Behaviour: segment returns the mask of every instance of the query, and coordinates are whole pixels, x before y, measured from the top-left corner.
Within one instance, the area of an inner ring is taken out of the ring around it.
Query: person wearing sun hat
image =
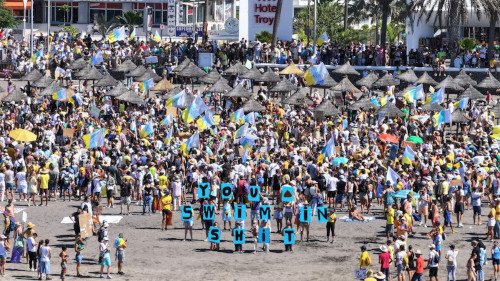
[[[107,266],[107,279],[111,279],[110,272],[111,266],[110,251],[110,247],[108,241],[109,237],[105,236],[99,246],[99,253],[100,251],[99,260],[99,264],[101,265],[100,270],[100,278],[104,278],[103,274],[104,266]]]
[[[379,248],[381,252],[379,255],[379,263],[381,266],[381,270],[386,276],[390,276],[390,265],[393,261],[389,252],[389,250],[387,246],[385,245],[383,245]]]
[[[367,270],[366,275],[366,279],[365,277],[364,281],[376,281],[378,280],[374,278],[374,275],[372,270]]]
[[[46,165],[41,165],[43,166],[38,177],[38,186],[40,194],[40,199],[41,199],[39,207],[43,204],[44,194],[45,196],[46,205],[48,205],[49,194],[48,192],[50,176],[47,168]]]

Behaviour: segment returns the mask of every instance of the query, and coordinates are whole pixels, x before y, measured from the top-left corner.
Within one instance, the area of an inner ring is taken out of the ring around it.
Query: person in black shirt
[[[347,182],[345,181],[345,177],[342,175],[340,175],[339,179],[340,179],[337,184],[337,196],[334,208],[335,210],[337,206],[337,202],[341,204],[341,208],[344,208],[344,202],[346,190]]]
[[[125,179],[121,186],[120,192],[121,202],[121,210],[120,214],[123,214],[123,209],[125,203],[127,206],[127,215],[130,215],[131,193],[132,188],[131,179],[130,177],[126,177],[123,179]],[[130,173],[129,171],[128,174]]]
[[[142,215],[145,215],[146,206],[150,207],[149,208],[148,213],[149,211],[149,215],[151,215],[152,209],[152,199],[153,189],[150,184],[146,184],[146,185],[143,190],[143,210]]]
[[[70,217],[73,221],[74,225],[75,239],[79,236],[80,232],[79,219],[79,215],[82,214],[82,210],[81,207],[78,207],[77,211],[71,214]]]

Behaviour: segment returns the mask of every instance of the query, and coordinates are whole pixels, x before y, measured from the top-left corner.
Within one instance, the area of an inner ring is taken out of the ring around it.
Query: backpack
[[[439,254],[435,251],[433,251],[434,255],[433,259],[433,263],[438,264],[440,263],[440,258]]]
[[[318,187],[320,190],[321,191],[325,191],[326,189],[326,184],[327,186],[326,179],[324,176],[325,175],[321,175],[318,180]]]
[[[65,173],[63,177],[63,184],[64,186],[68,186],[71,185],[71,178],[69,174],[70,173]]]
[[[104,237],[104,231],[101,229],[100,229],[97,234],[97,238],[98,242],[102,242],[102,241]]]
[[[368,189],[367,191],[367,185],[365,180],[363,180],[359,185],[359,192],[362,193],[367,193]]]

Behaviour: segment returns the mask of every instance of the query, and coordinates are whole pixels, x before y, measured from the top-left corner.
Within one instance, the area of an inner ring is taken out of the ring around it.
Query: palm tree
[[[118,25],[115,19],[115,18],[109,21],[106,20],[105,14],[101,14],[94,19],[94,23],[95,27],[100,34],[102,35],[102,39],[100,40],[105,40],[107,35]]]
[[[350,4],[349,10],[357,12],[350,15],[350,24],[354,23],[357,24],[363,22],[367,19],[371,19],[370,23],[375,25],[375,43],[379,45],[379,22],[381,9],[376,0],[356,0]]]
[[[121,26],[125,26],[128,30],[130,35],[133,31],[135,27],[143,24],[143,16],[141,12],[133,11],[127,11],[123,13],[123,16],[117,16],[116,19],[118,20],[118,24]]]
[[[70,10],[70,6],[66,4],[65,4],[58,9],[63,12],[64,12],[64,25],[66,25],[67,20],[67,16]]]
[[[498,11],[499,0],[414,0],[411,9],[418,12],[413,14],[411,19],[412,23],[417,19],[417,24],[425,17],[425,21],[429,22],[434,14],[435,18],[433,24],[436,25],[436,22],[440,26],[446,26],[448,31],[449,46],[451,57],[451,61],[454,61],[459,51],[459,46],[460,26],[466,23],[468,18],[468,12],[469,6],[479,17],[481,14],[481,7],[485,7],[488,14],[491,15],[490,20],[490,25],[493,20],[493,26],[495,25],[498,15],[495,15]],[[494,37],[494,28],[493,30],[493,36],[490,31],[490,37]],[[443,25],[443,18],[445,21],[445,25]]]
[[[488,46],[488,59],[490,60],[494,58],[494,42],[496,38],[495,30],[496,28],[496,24],[499,19],[498,13],[499,15],[500,11],[500,0],[493,0],[489,1],[481,1],[482,3],[485,14],[488,16],[489,22]]]
[[[272,38],[271,42],[271,46],[272,50],[276,45],[277,41],[278,28],[279,26],[281,13],[283,0],[278,0],[277,2],[277,6],[275,14],[275,18],[273,28]]]

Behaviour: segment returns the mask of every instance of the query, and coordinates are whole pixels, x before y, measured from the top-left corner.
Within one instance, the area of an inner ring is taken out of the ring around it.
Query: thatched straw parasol
[[[217,93],[223,93],[227,91],[231,91],[232,89],[233,88],[228,85],[228,81],[222,77],[221,76],[217,82],[216,80],[215,84],[207,90],[208,92]]]
[[[300,76],[301,76],[305,73],[299,69],[292,61],[290,64],[281,71],[278,73],[281,75],[290,75],[294,74]]]
[[[48,87],[50,84],[54,82],[54,80],[48,76],[43,76],[43,77],[37,80],[31,84],[33,87],[44,88]]]
[[[169,79],[164,78],[154,86],[151,90],[152,91],[166,92],[171,90],[175,88],[176,87],[167,80]]]
[[[32,69],[31,71],[20,78],[18,79],[21,81],[25,81],[30,82],[35,81],[43,77],[43,74],[39,71],[35,69]]]
[[[262,74],[255,66],[244,73],[240,75],[240,78],[245,79],[255,80],[260,81],[257,79],[260,79],[262,75]]]
[[[114,71],[119,72],[129,72],[137,68],[137,64],[136,66],[131,60],[125,60],[122,64],[118,65],[114,70]]]
[[[138,82],[143,82],[152,79],[156,83],[160,81],[161,81],[162,77],[156,74],[155,71],[152,70],[152,68],[148,67],[144,73],[141,76],[135,77],[134,76],[134,80]]]
[[[474,86],[477,85],[477,81],[476,81],[466,74],[465,69],[462,69],[459,73],[454,79],[454,82],[458,84],[463,87],[470,85]]]
[[[269,90],[269,92],[288,92],[297,90],[297,87],[290,82],[289,80],[285,79],[283,79],[274,87]]]
[[[19,90],[15,90],[15,91],[9,94],[5,97],[0,100],[3,102],[15,102],[26,101],[30,98],[28,96]]]
[[[241,74],[245,73],[248,69],[239,62],[238,62],[232,66],[229,67],[225,72],[225,73],[230,74],[236,75],[237,74]]]
[[[360,73],[355,70],[348,61],[339,68],[334,70],[333,69],[333,73],[345,75],[360,75]]]
[[[375,87],[379,87],[377,88],[383,87],[399,85],[400,82],[393,77],[392,74],[388,73],[387,73],[379,79],[375,82],[374,82],[372,86]]]
[[[271,68],[268,68],[268,69],[266,72],[256,79],[253,80],[264,82],[274,82],[276,83],[281,81],[281,79],[277,73],[273,72]]]
[[[249,99],[252,95],[252,93],[248,90],[244,88],[241,84],[238,84],[237,86],[226,94],[223,96],[228,97],[236,97],[247,98]]]
[[[393,118],[399,116],[403,117],[404,116],[407,114],[403,112],[397,107],[392,103],[388,102],[383,106],[378,109],[375,113],[376,115],[382,114],[386,117]]]
[[[453,81],[455,80],[450,76],[447,76],[446,78],[437,85],[436,85],[435,89],[437,90],[443,87],[445,87],[445,90],[462,91],[465,89]]]
[[[88,64],[83,58],[79,58],[71,63],[68,67],[68,68],[73,70],[77,70],[85,68]]]
[[[438,84],[438,82],[437,82],[426,72],[424,72],[416,82],[417,84],[421,84],[434,86]]]
[[[126,76],[131,77],[137,77],[141,76],[145,73],[147,69],[142,65],[138,66],[134,69],[127,73],[126,72]]]
[[[499,89],[500,87],[500,83],[490,72],[487,77],[480,82],[476,87],[478,88],[485,89]]]
[[[313,101],[308,97],[307,96],[308,92],[307,89],[299,89],[299,90],[288,98],[283,101],[284,104],[297,105],[305,105],[303,104],[312,105],[313,103]]]
[[[64,89],[57,81],[53,81],[50,85],[45,88],[39,95],[42,96],[50,96],[54,93],[63,89]]]
[[[117,97],[130,90],[121,82],[117,82],[119,83],[111,90],[106,92],[105,96]]]
[[[372,71],[371,72],[361,79],[356,81],[355,84],[360,87],[364,86],[368,88],[372,88],[373,85],[379,78],[378,74]]]
[[[141,104],[145,103],[144,99],[132,90],[128,90],[130,91],[127,91],[121,95],[116,97],[117,100],[122,100],[120,101],[128,102],[134,104]]]
[[[322,112],[323,114],[323,116],[335,116],[340,113],[340,112],[331,101],[330,101],[327,100],[323,102],[315,108],[312,110],[315,112]]]
[[[245,102],[242,108],[245,113],[252,112],[265,112],[266,110],[266,108],[257,101],[252,99],[246,102]]]
[[[212,69],[209,73],[198,79],[200,81],[207,84],[213,84],[217,82],[221,77],[221,76],[216,69]]]
[[[467,97],[471,100],[482,99],[484,100],[485,99],[485,95],[484,95],[476,89],[471,85],[469,83],[469,85],[466,90],[459,95],[458,98],[461,99]]]
[[[361,91],[353,85],[347,77],[344,77],[337,85],[331,88],[333,91],[348,92],[352,92],[353,94],[357,93],[361,93]]]
[[[118,85],[119,82],[115,79],[108,73],[106,73],[100,80],[96,82],[94,86],[101,87],[114,86]]]
[[[396,78],[402,81],[410,83],[413,83],[418,80],[418,78],[413,70],[414,69],[408,68],[405,72],[400,74],[396,75]]]
[[[442,106],[436,103],[430,103],[425,105],[424,106],[423,104],[422,109],[426,111],[439,112],[444,109]]]

